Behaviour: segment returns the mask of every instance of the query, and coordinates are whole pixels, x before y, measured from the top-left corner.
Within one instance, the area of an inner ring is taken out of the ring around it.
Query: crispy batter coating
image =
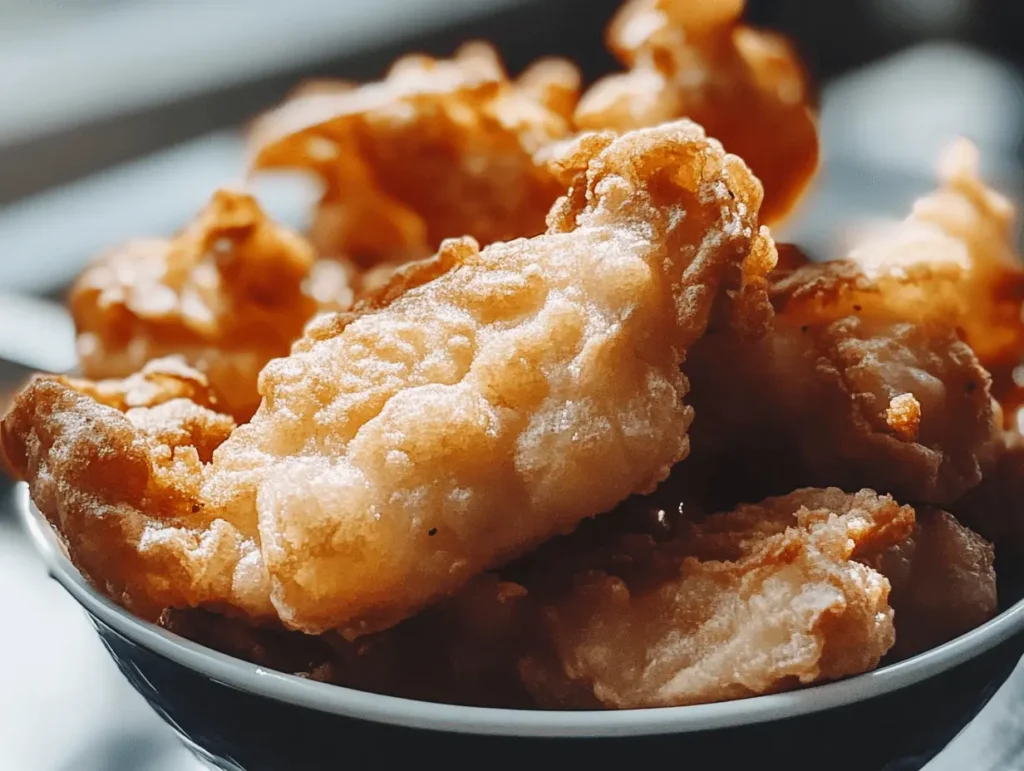
[[[890,654],[896,658],[904,658],[944,643],[989,620],[997,612],[997,591],[993,546],[946,511],[919,506],[913,533],[907,538],[876,553],[863,555],[858,558],[889,579],[891,586],[889,601],[895,612],[896,642]]]
[[[580,574],[569,595],[544,610],[548,646],[524,659],[521,669],[526,685],[542,705],[566,708],[600,706],[622,708],[680,705],[745,697],[862,672],[874,667],[894,642],[893,613],[888,604],[889,583],[881,574],[856,561],[863,551],[883,549],[906,538],[914,525],[914,511],[868,489],[851,495],[836,489],[806,489],[708,518],[679,537],[655,547],[654,554],[673,564],[652,583],[644,570],[628,578],[598,570]]]
[[[601,79],[582,96],[574,118],[582,129],[612,128],[621,131],[686,116],[702,125],[710,135],[719,139],[728,151],[743,157],[765,186],[762,220],[768,223],[780,220],[793,206],[817,168],[819,150],[816,123],[809,105],[808,82],[797,54],[783,37],[738,23],[745,4],[740,0],[631,0],[622,7],[608,28],[608,45],[629,71]]]
[[[215,412],[220,412],[218,398],[211,388],[208,378],[187,364],[181,357],[173,356],[148,361],[138,372],[123,379],[110,379],[95,381],[78,378],[64,377],[57,379],[62,383],[100,403],[124,412],[137,408],[151,408],[175,399],[186,400]]]
[[[774,312],[769,293],[770,286],[769,277],[776,267],[778,257],[776,248],[767,228],[763,226],[762,235],[738,269],[739,278],[734,280],[737,288],[722,295],[719,304],[714,311],[709,329],[716,331],[727,329],[739,338],[745,340],[757,340],[765,336],[772,327]]]
[[[313,322],[290,356],[270,362],[260,376],[261,409],[221,446],[206,469],[187,468],[166,501],[155,501],[147,484],[152,463],[130,419],[57,381],[42,381],[23,395],[4,425],[6,449],[33,488],[46,487],[35,499],[78,549],[99,525],[83,505],[74,521],[62,523],[58,512],[82,497],[61,476],[84,472],[66,467],[67,446],[113,446],[136,464],[138,483],[125,492],[111,475],[90,482],[92,508],[119,501],[108,563],[93,565],[93,575],[117,574],[140,603],[155,605],[227,604],[255,615],[271,603],[286,626],[316,633],[337,627],[351,637],[394,624],[434,600],[456,591],[476,573],[501,563],[631,495],[651,490],[687,452],[691,409],[683,402],[688,383],[679,368],[685,352],[703,333],[721,294],[739,291],[747,256],[766,247],[757,219],[761,188],[744,164],[689,121],[622,135],[587,135],[566,149],[559,173],[575,175],[569,193],[552,208],[548,234],[478,249],[470,239],[447,242],[436,259],[408,267],[359,311]],[[86,437],[70,434],[85,417],[103,427]]]
[[[987,186],[980,177],[978,150],[968,140],[957,140],[945,150],[939,166],[940,187],[915,203],[909,216],[855,248],[846,260],[802,266],[775,286],[776,308],[796,321],[804,314],[816,321],[839,318],[862,311],[922,323],[937,321],[958,327],[984,366],[991,370],[1007,363],[1018,364],[1024,352],[1024,325],[1021,321],[1024,296],[1024,267],[1016,248],[1016,212],[1007,199]]]
[[[197,219],[174,239],[135,241],[101,257],[81,274],[70,294],[70,306],[78,332],[79,361],[84,375],[90,378],[119,378],[138,371],[148,360],[182,354],[190,364],[205,373],[225,409],[241,422],[249,418],[261,401],[256,389],[258,374],[269,359],[286,354],[316,309],[316,302],[303,291],[315,259],[311,248],[298,236],[269,221],[251,195],[220,189]]]
[[[778,493],[800,484],[834,485],[853,490],[866,484],[906,500],[947,504],[981,481],[983,470],[995,453],[999,431],[999,414],[989,393],[989,376],[954,330],[852,316],[821,324],[794,325],[780,312],[773,332],[762,340],[746,344],[724,334],[706,338],[694,350],[690,362],[697,415],[694,443],[699,450],[723,457],[723,465],[749,477],[749,494]]]
[[[29,481],[33,499],[61,536],[75,565],[107,594],[143,616],[155,618],[165,606],[231,603],[256,617],[270,614],[265,577],[260,568],[257,535],[205,514],[201,496],[202,467],[235,427],[231,418],[200,404],[216,404],[203,375],[174,360],[153,360],[140,373],[120,383],[112,381],[91,384],[60,377],[37,377],[19,396],[0,427],[3,451],[12,468]],[[263,583],[262,592],[251,587]]]
[[[775,311],[772,333],[758,340],[740,341],[731,333],[709,335],[692,350],[689,363],[696,412],[695,445],[750,478],[744,494],[759,496],[784,492],[799,485],[835,485],[851,490],[865,485],[905,500],[947,506],[979,482],[998,449],[1002,413],[992,398],[992,379],[984,364],[1011,358],[1021,336],[1020,303],[1002,292],[1020,275],[1007,229],[1013,218],[1003,199],[979,182],[972,145],[957,143],[945,157],[942,189],[917,203],[912,214],[899,225],[855,249],[848,259],[810,264],[788,250],[768,289]]]
[[[547,211],[564,189],[548,169],[546,147],[570,135],[570,120],[579,87],[579,74],[569,61],[551,59],[538,61],[515,80],[509,80],[494,49],[480,42],[462,46],[450,61],[410,55],[395,63],[383,81],[358,87],[319,88],[298,94],[257,122],[252,139],[255,169],[290,168],[310,170],[322,180],[325,189],[310,236],[321,253],[352,258],[364,268],[380,261],[419,258],[432,253],[444,238],[469,235],[482,244],[543,233]]]
[[[896,436],[905,441],[914,441],[920,433],[920,428],[922,409],[920,403],[912,393],[903,393],[891,398],[885,412],[886,423]]]

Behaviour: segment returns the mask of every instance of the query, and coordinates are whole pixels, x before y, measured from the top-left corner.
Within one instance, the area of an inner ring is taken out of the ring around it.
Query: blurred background
[[[573,57],[589,80],[615,67],[602,45],[602,31],[619,0],[0,0],[0,405],[32,368],[59,370],[73,366],[72,330],[58,303],[70,281],[88,258],[130,236],[170,234],[188,220],[216,185],[241,178],[244,153],[241,126],[308,76],[375,79],[397,55],[413,49],[445,56],[467,38],[487,38],[497,43],[513,73],[541,54]],[[937,154],[952,137],[966,134],[981,147],[985,175],[1014,198],[1024,191],[1024,3],[1014,0],[749,0],[751,21],[782,30],[795,40],[819,88],[824,162],[813,191],[782,233],[817,256],[841,254],[851,228],[872,219],[902,216],[912,198],[930,189]],[[0,768],[33,771],[193,771],[199,767],[114,670],[84,617],[38,565],[9,517],[10,481],[0,482]],[[1024,769],[1017,747],[1024,735],[1024,678],[1017,675],[930,769]],[[257,191],[274,215],[298,225],[311,190],[280,184]]]

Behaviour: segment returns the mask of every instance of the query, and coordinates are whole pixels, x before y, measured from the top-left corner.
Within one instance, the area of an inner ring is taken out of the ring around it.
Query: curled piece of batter
[[[204,376],[173,359],[151,361],[140,373],[125,380],[93,383],[60,377],[37,377],[19,396],[0,427],[4,455],[15,472],[29,481],[32,498],[60,535],[74,564],[101,590],[141,616],[155,619],[166,606],[230,605],[253,617],[273,616],[255,528],[244,529],[208,514],[201,495],[202,467],[236,426],[230,417],[215,411],[216,401]]]

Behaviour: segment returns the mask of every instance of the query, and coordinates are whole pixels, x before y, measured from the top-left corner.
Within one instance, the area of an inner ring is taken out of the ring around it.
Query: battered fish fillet
[[[693,385],[695,455],[710,454],[722,469],[725,499],[781,493],[801,484],[856,489],[865,485],[910,501],[947,505],[981,481],[984,468],[991,463],[998,445],[1000,414],[989,393],[989,375],[954,329],[870,317],[867,312],[818,324],[803,315],[795,325],[784,311],[777,314],[774,329],[768,336],[750,344],[729,335],[707,336],[693,351],[688,363]]]
[[[632,0],[622,7],[607,31],[608,46],[629,71],[601,79],[582,96],[574,120],[583,129],[611,128],[623,131],[685,116],[703,125],[709,135],[719,139],[728,151],[743,157],[765,186],[762,220],[769,224],[781,219],[793,206],[817,168],[819,148],[815,118],[810,108],[807,79],[797,54],[783,37],[740,24],[745,2],[741,0]]]
[[[1002,413],[991,392],[1007,393],[1005,383],[994,389],[987,367],[1014,360],[1024,326],[1016,287],[1021,273],[1012,244],[1012,211],[1004,199],[984,186],[977,176],[977,157],[972,145],[957,142],[943,160],[943,188],[915,204],[913,213],[897,226],[854,249],[849,259],[810,264],[787,252],[787,268],[772,278],[769,292],[775,311],[772,333],[756,341],[740,341],[732,334],[710,334],[692,350],[688,367],[693,383],[695,447],[722,459],[721,468],[739,470],[725,483],[742,491],[755,497],[784,492],[800,485],[870,487],[910,501],[947,506],[979,482],[998,451]]]
[[[383,81],[361,86],[341,85],[304,90],[257,122],[252,137],[254,169],[289,168],[315,172],[325,187],[310,237],[321,253],[350,258],[365,268],[384,260],[405,260],[429,256],[445,238],[469,235],[482,244],[543,233],[546,213],[565,188],[554,178],[546,162],[548,145],[571,134],[570,118],[579,88],[579,72],[565,60],[541,59],[515,80],[509,80],[494,49],[480,42],[462,46],[451,60],[437,60],[424,56],[408,56],[395,63]]]
[[[890,653],[897,658],[905,658],[944,643],[978,626],[993,617],[997,611],[997,592],[993,547],[984,538],[958,522],[950,513],[941,510],[919,507],[916,511],[916,522],[913,533],[906,539],[874,554],[864,554],[857,558],[885,576],[891,583],[889,601],[895,613],[896,642]]]
[[[260,402],[256,378],[269,359],[284,355],[317,309],[317,303],[304,289],[314,263],[313,250],[303,239],[270,221],[250,195],[221,189],[193,223],[173,239],[135,241],[99,258],[81,274],[70,293],[70,307],[78,332],[78,354],[82,373],[89,378],[118,378],[138,371],[149,360],[180,354],[208,377],[224,408],[240,422],[249,419]]]
[[[523,681],[542,705],[565,708],[634,708],[680,705],[740,698],[863,672],[873,668],[894,643],[893,612],[888,603],[889,583],[880,573],[856,561],[863,552],[882,550],[906,538],[914,527],[914,511],[868,489],[851,495],[836,489],[806,489],[708,518],[679,537],[655,547],[654,555],[673,564],[652,584],[645,568],[626,578],[601,571],[580,574],[570,594],[545,609],[546,646],[521,662]]]
[[[721,296],[739,291],[748,256],[774,250],[756,220],[762,189],[745,165],[689,121],[614,137],[610,134],[583,135],[561,158],[559,175],[573,177],[573,185],[552,209],[546,235],[478,248],[470,239],[446,242],[437,258],[397,277],[403,293],[381,292],[370,309],[313,322],[290,356],[268,363],[259,378],[263,404],[250,422],[235,431],[205,468],[183,470],[174,488],[154,492],[145,472],[154,462],[138,429],[119,410],[100,405],[57,380],[41,380],[19,397],[4,424],[4,445],[13,465],[29,482],[39,506],[98,577],[119,576],[136,604],[174,606],[219,605],[260,616],[270,603],[285,626],[313,633],[337,628],[352,637],[392,625],[464,585],[473,575],[512,558],[634,493],[649,492],[688,451],[687,380],[679,369],[686,351],[702,335]],[[125,465],[125,457],[135,464],[135,482],[126,488],[112,475],[92,480],[87,497],[64,479],[89,473],[90,463]],[[73,459],[68,447],[92,448]],[[98,427],[83,437],[84,419]]]

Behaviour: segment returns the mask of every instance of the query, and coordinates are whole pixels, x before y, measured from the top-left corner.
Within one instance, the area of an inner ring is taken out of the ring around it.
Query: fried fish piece
[[[674,539],[651,548],[646,565],[631,564],[631,572],[620,575],[602,569],[580,573],[569,594],[545,608],[546,643],[520,663],[525,684],[542,705],[563,708],[632,708],[682,705],[746,697],[863,672],[875,667],[895,639],[887,578],[856,560],[864,552],[882,550],[905,539],[914,527],[914,510],[867,489],[851,495],[834,488],[803,490],[706,518]]]
[[[777,494],[800,484],[831,485],[852,489],[868,485],[902,499],[946,505],[980,482],[984,468],[993,461],[999,438],[999,411],[989,392],[989,375],[953,329],[871,318],[865,313],[815,325],[805,316],[795,326],[784,312],[779,312],[772,333],[757,342],[745,342],[728,335],[707,336],[693,351],[689,361],[697,419],[693,428],[695,448],[718,458],[719,467],[736,475],[721,484],[742,495]]]
[[[257,376],[268,360],[285,354],[317,309],[317,302],[304,290],[314,263],[314,251],[301,237],[271,222],[250,195],[222,188],[193,223],[172,240],[137,240],[100,257],[82,273],[72,289],[69,302],[78,333],[77,348],[82,373],[89,378],[121,378],[136,372],[149,360],[179,354],[208,377],[224,408],[240,422],[250,418],[258,405]]]
[[[155,619],[166,606],[230,603],[257,618],[274,614],[267,598],[269,587],[261,566],[258,535],[253,527],[247,532],[207,514],[201,497],[202,467],[236,426],[230,417],[215,411],[216,399],[203,375],[174,359],[149,361],[140,373],[125,380],[92,383],[61,377],[36,377],[19,396],[0,426],[0,440],[6,460],[19,476],[28,479],[33,500],[59,533],[74,564],[102,591],[143,617]]]
[[[401,294],[362,314],[311,325],[290,357],[270,363],[260,378],[265,406],[220,449],[204,487],[206,501],[229,520],[258,520],[275,605],[286,625],[312,632],[338,627],[350,637],[391,625],[457,588],[472,575],[509,559],[628,496],[652,489],[687,452],[691,411],[683,401],[688,386],[679,366],[684,353],[703,333],[719,296],[739,286],[744,260],[769,238],[756,223],[761,188],[743,163],[688,120],[615,138],[611,133],[582,136],[560,162],[574,184],[551,211],[547,235],[478,248],[471,240],[446,242],[437,259],[405,276]]]
[[[117,409],[100,405],[59,380],[41,380],[20,397],[4,423],[4,443],[13,465],[39,493],[36,501],[95,576],[117,575],[140,604],[174,606],[220,603],[253,614],[271,603],[286,626],[313,633],[338,628],[351,637],[392,625],[460,587],[476,574],[510,559],[630,495],[651,490],[688,451],[687,381],[679,368],[685,351],[703,334],[719,297],[739,288],[744,260],[769,238],[755,219],[762,190],[745,165],[688,120],[620,136],[598,134],[581,137],[560,162],[575,178],[568,194],[553,207],[546,235],[479,248],[469,239],[447,242],[436,259],[402,273],[400,292],[383,291],[370,308],[313,322],[290,356],[272,361],[261,373],[262,406],[250,422],[235,431],[204,468],[183,468],[179,484],[159,498],[148,487],[153,461],[138,428]],[[86,497],[63,480],[87,475],[92,464],[133,465],[132,485],[120,486],[118,474],[94,474]],[[84,438],[76,430],[87,417],[97,428]],[[159,545],[161,559],[145,561]]]
[[[514,81],[507,76],[492,46],[472,42],[459,49],[451,60],[437,60],[417,54],[397,60],[383,81],[360,86],[345,85],[302,92],[256,122],[251,139],[254,169],[292,168],[313,171],[323,183],[324,191],[310,236],[322,254],[348,258],[365,268],[384,260],[399,261],[429,256],[445,238],[469,235],[482,244],[543,233],[546,213],[564,189],[548,168],[546,147],[571,135],[570,118],[579,88],[579,73],[567,60],[540,59]]]
[[[628,71],[600,79],[582,97],[574,115],[577,126],[586,129],[610,128],[623,131],[685,116],[703,125],[709,135],[721,140],[727,151],[742,156],[765,186],[762,220],[768,224],[780,220],[793,206],[817,168],[819,148],[816,121],[810,107],[807,78],[796,52],[782,36],[740,24],[744,0],[632,0],[623,5],[606,32],[609,47]]]
[[[876,553],[863,555],[858,558],[885,576],[891,583],[889,601],[895,613],[896,643],[889,653],[896,658],[905,658],[948,641],[978,626],[993,617],[997,611],[997,590],[993,547],[988,541],[960,523],[948,512],[928,507],[917,507],[914,530],[907,538]]]
[[[947,506],[980,482],[999,449],[1002,416],[987,367],[1014,358],[1024,326],[1013,288],[1021,275],[1009,229],[1013,216],[1004,199],[986,187],[977,176],[977,156],[971,144],[958,142],[948,151],[942,163],[943,187],[915,204],[913,213],[898,225],[854,249],[848,259],[815,264],[794,258],[771,278],[769,292],[775,311],[772,333],[756,341],[741,341],[731,334],[710,334],[691,351],[688,367],[693,384],[695,446],[725,456],[720,467],[740,470],[750,484],[742,492],[759,497],[806,485],[873,488],[912,501]],[[735,477],[728,486],[741,488]]]
[[[939,161],[939,189],[915,202],[910,216],[867,239],[841,261],[803,265],[775,285],[776,309],[798,322],[802,314],[818,322],[862,312],[922,323],[938,321],[958,328],[983,365],[990,370],[1019,363],[1024,352],[1024,304],[1024,266],[1016,247],[1017,216],[1012,203],[980,179],[978,150],[969,140],[959,139],[948,146]]]

